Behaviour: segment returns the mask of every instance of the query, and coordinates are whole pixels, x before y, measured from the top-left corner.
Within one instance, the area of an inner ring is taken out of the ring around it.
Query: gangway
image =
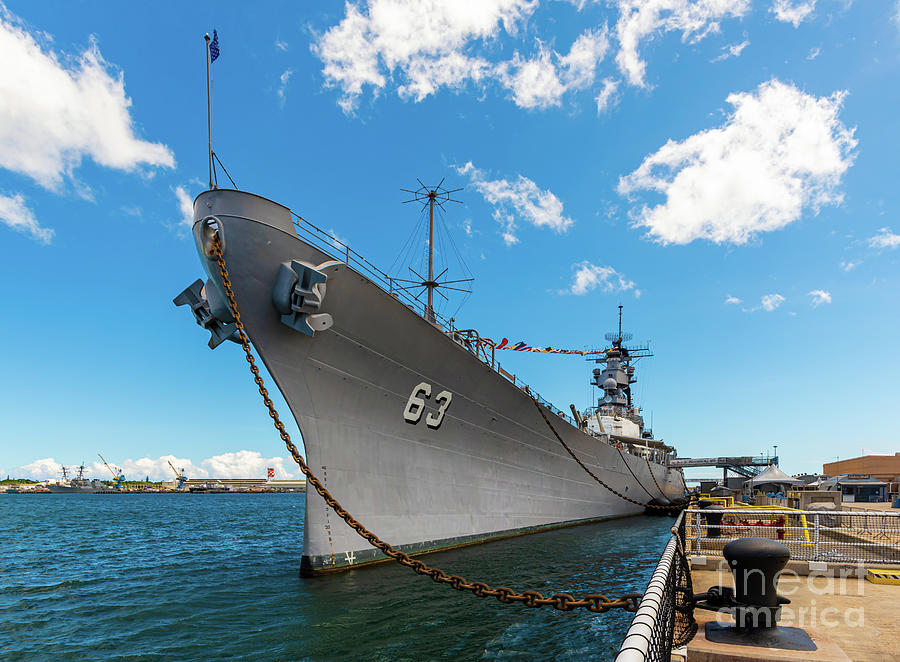
[[[729,456],[694,458],[670,458],[667,465],[673,468],[706,467],[723,468],[723,479],[727,479],[727,474],[729,470],[741,476],[751,478],[759,474],[762,469],[773,464],[778,465],[778,456],[762,455],[758,456]]]
[[[121,469],[117,468],[114,470],[106,461],[103,457],[99,452],[98,455],[103,463],[113,476],[114,480],[114,489],[120,490],[125,488],[124,487],[125,476],[122,473]]]

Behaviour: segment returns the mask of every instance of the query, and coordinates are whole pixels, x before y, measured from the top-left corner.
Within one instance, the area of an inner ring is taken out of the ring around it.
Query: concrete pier
[[[733,622],[730,616],[721,616],[713,611],[695,610],[695,617],[700,627],[697,635],[687,646],[687,662],[769,661],[796,660],[874,662],[885,662],[898,659],[900,648],[900,630],[897,626],[900,609],[900,586],[874,584],[864,579],[866,567],[847,565],[829,565],[823,570],[809,570],[809,563],[794,562],[780,575],[777,591],[791,600],[783,609],[779,626],[803,628],[818,646],[815,652],[790,651],[720,644],[705,641],[704,624],[709,621]],[[733,586],[732,575],[723,559],[710,558],[705,566],[693,566],[692,573],[694,591],[700,593],[715,585]]]

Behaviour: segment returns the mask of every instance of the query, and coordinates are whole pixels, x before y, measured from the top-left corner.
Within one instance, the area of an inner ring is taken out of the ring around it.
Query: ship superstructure
[[[596,405],[588,408],[582,413],[590,431],[618,444],[625,444],[645,455],[651,455],[664,462],[665,454],[673,452],[673,448],[653,439],[652,430],[646,427],[632,391],[632,385],[636,383],[636,360],[653,356],[648,346],[626,346],[626,342],[632,338],[631,334],[622,331],[622,306],[619,305],[619,331],[605,335],[612,346],[599,355],[592,356],[587,360],[606,366],[593,369],[592,385],[598,388],[600,393]]]

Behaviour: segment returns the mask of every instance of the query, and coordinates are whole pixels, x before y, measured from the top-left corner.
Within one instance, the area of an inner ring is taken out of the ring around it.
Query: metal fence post
[[[814,515],[814,541],[813,560],[819,561],[819,552],[820,530],[820,519],[819,515]]]
[[[700,521],[700,517],[698,512],[693,512],[695,528],[696,552],[697,555],[700,555],[701,551],[701,536]]]

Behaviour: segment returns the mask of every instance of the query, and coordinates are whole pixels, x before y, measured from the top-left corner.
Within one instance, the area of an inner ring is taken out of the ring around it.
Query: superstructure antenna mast
[[[618,318],[618,338],[620,342],[622,339],[622,315],[623,305],[619,303],[618,308],[619,313]]]
[[[416,179],[421,187],[415,190],[405,189],[400,190],[412,194],[413,198],[403,203],[418,202],[423,204],[423,211],[427,206],[429,213],[428,254],[428,266],[426,279],[422,277],[410,268],[413,274],[417,276],[420,280],[393,279],[400,282],[411,283],[406,287],[397,288],[402,291],[417,288],[424,288],[416,298],[427,290],[427,298],[425,308],[425,319],[433,324],[436,320],[434,309],[434,291],[443,296],[438,287],[470,293],[470,290],[457,287],[448,287],[452,284],[471,282],[472,278],[444,281],[437,280],[444,274],[446,269],[435,277],[434,270],[434,210],[436,205],[442,209],[445,202],[462,203],[458,200],[452,199],[451,195],[463,188],[449,190],[442,188],[443,178],[437,186],[432,187],[426,186],[420,179]]]

